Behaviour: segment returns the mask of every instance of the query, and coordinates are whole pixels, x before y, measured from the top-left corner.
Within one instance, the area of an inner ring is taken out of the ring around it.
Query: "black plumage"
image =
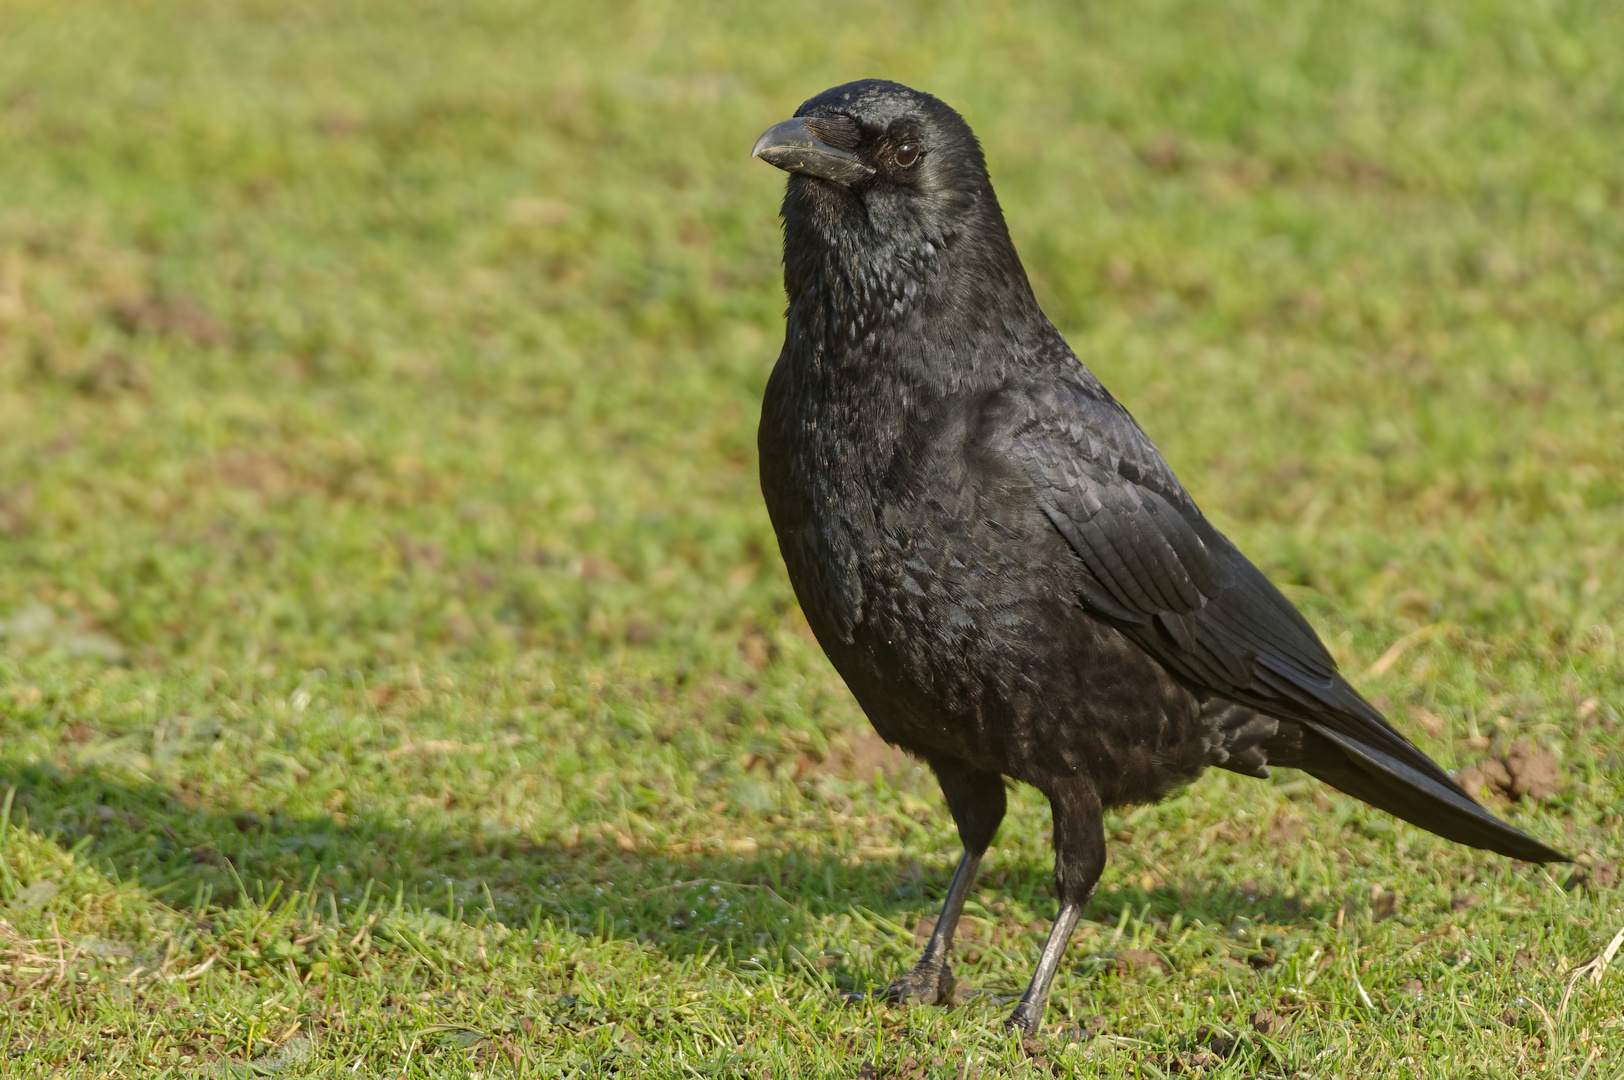
[[[1143,431],[1079,360],[1039,308],[1008,233],[977,142],[960,116],[938,99],[891,82],[865,80],[826,90],[760,137],[753,154],[790,172],[783,208],[788,332],[765,397],[759,435],[762,488],[794,589],[819,640],[882,737],[927,761],[937,776],[966,848],[922,961],[887,990],[892,998],[934,1002],[951,992],[951,938],[974,872],[1004,813],[1003,776],[1035,785],[1052,804],[1060,914],[1012,1024],[1030,1031],[1038,1023],[1059,956],[1104,867],[1103,808],[1158,799],[1212,765],[1264,777],[1270,764],[1301,768],[1378,807],[1452,840],[1535,862],[1565,858],[1481,809],[1339,676],[1332,658],[1294,606],[1203,516]]]

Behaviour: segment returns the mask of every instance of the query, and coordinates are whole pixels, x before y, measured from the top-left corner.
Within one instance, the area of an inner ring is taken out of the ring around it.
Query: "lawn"
[[[980,1076],[1581,1077],[1624,1076],[1624,956],[1588,967],[1624,924],[1624,8],[1600,2],[823,4],[793,13],[756,4],[6,0],[0,22],[0,1074],[22,1077]],[[979,994],[948,1010],[842,1005],[910,963],[959,850],[931,778],[876,740],[799,616],[756,488],[754,422],[782,331],[777,171],[747,158],[758,132],[828,85],[875,74],[938,93],[974,124],[1040,299],[1079,353],[1145,425],[1207,512],[1300,604],[1357,685],[1438,761],[1469,774],[1498,812],[1579,860],[1543,869],[1452,846],[1287,770],[1268,782],[1212,774],[1165,803],[1111,816],[1111,865],[1063,964],[1040,1045],[1022,1049],[1000,1029],[1053,913],[1047,805],[1019,790],[969,908],[956,967]]]

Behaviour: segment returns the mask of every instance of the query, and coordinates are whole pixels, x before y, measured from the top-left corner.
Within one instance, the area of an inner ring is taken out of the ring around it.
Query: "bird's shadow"
[[[261,814],[226,802],[201,803],[181,788],[86,766],[69,773],[43,762],[0,773],[0,792],[15,788],[11,821],[33,829],[121,880],[137,882],[183,912],[296,892],[314,893],[343,911],[366,893],[466,919],[493,919],[513,927],[548,919],[591,937],[635,939],[674,958],[709,951],[729,962],[790,961],[813,964],[841,989],[862,989],[909,960],[920,921],[934,914],[946,889],[950,869],[897,856],[857,860],[828,847],[802,845],[743,854],[724,848],[701,852],[624,851],[614,838],[583,841],[570,850],[481,834],[454,821],[441,827],[378,813]],[[1084,918],[1097,925],[1116,925],[1127,919],[1229,924],[1237,918],[1285,926],[1324,915],[1270,891],[1244,891],[1219,881],[1190,888],[1107,887],[1091,902]],[[973,920],[964,937],[967,952],[979,943],[1001,946],[1011,961],[1035,953],[1052,909],[1051,872],[1036,860],[998,855],[988,862],[979,894],[1011,898],[1042,917],[1001,927],[996,915]],[[855,936],[883,944],[855,957],[829,945],[830,917],[846,915],[867,924]]]

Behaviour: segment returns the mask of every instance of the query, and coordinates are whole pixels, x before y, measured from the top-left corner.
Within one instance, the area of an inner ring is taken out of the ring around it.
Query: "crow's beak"
[[[817,177],[847,186],[873,175],[875,169],[859,160],[854,154],[825,143],[815,135],[802,118],[794,118],[774,125],[761,135],[752,149],[752,156],[788,172]]]

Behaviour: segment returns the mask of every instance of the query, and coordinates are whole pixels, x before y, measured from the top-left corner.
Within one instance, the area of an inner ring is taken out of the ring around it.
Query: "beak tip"
[[[750,153],[752,159],[765,159],[771,164],[771,160],[764,157],[767,153],[780,143],[774,136],[783,125],[778,125],[765,132],[755,141]]]

